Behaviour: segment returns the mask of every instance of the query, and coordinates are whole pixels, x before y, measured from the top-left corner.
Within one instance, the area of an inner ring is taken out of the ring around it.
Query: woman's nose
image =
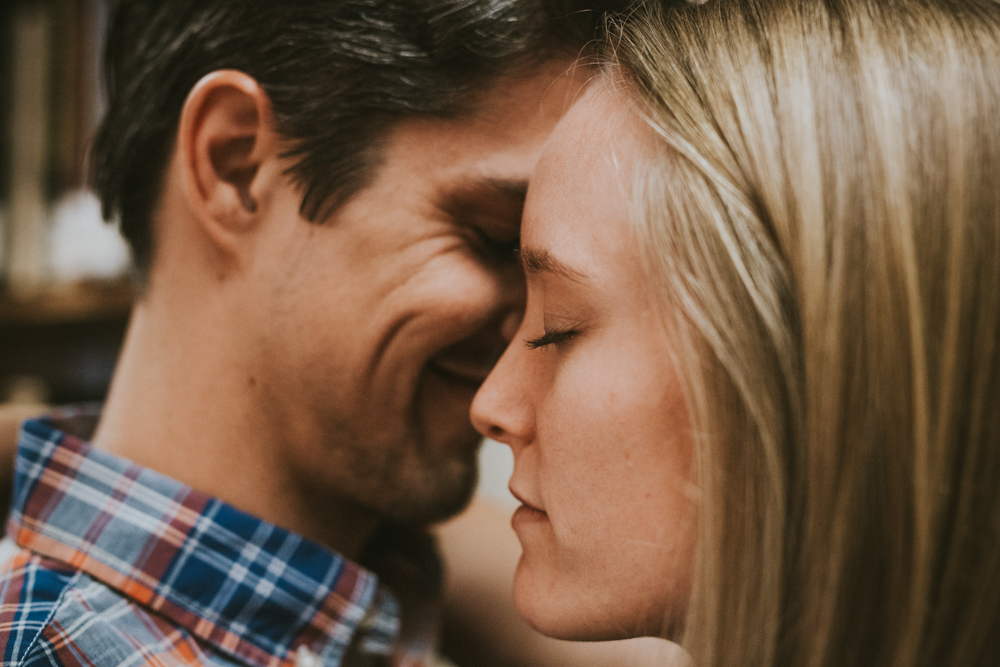
[[[534,424],[531,385],[531,369],[524,362],[524,349],[516,335],[476,395],[471,408],[471,419],[474,426],[483,436],[503,443],[515,449],[531,441]]]

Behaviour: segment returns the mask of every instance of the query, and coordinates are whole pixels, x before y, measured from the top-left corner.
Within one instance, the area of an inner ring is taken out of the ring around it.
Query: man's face
[[[317,500],[332,495],[392,519],[421,522],[438,520],[460,510],[475,489],[478,437],[467,417],[472,398],[513,333],[523,305],[523,281],[515,254],[524,194],[542,145],[579,88],[581,79],[558,75],[567,69],[563,62],[529,78],[502,84],[486,94],[476,111],[458,120],[407,120],[389,135],[375,179],[324,224],[311,224],[298,216],[298,195],[290,186],[277,210],[290,221],[265,241],[257,269],[261,286],[258,385],[273,437],[283,439],[298,483],[316,491]]]

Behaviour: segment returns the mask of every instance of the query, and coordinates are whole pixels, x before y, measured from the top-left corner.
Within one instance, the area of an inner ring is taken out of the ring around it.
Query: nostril
[[[494,440],[499,440],[503,437],[504,433],[503,429],[498,426],[494,425],[489,427],[487,437]]]

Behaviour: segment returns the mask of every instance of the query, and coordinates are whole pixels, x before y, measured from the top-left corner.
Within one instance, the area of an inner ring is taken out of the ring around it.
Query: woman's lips
[[[539,523],[548,522],[548,516],[545,512],[533,507],[523,504],[515,510],[510,523],[516,532],[519,526],[531,523]]]
[[[513,526],[516,530],[519,524],[529,523],[548,522],[548,516],[545,511],[527,501],[513,489],[509,489],[516,499],[522,503],[514,513],[511,520]]]

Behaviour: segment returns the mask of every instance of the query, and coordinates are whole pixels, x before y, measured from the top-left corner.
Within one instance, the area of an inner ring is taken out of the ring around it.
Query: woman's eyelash
[[[526,347],[533,350],[551,345],[557,345],[567,341],[574,337],[578,332],[574,330],[567,330],[565,331],[549,332],[536,339],[530,339],[525,341]]]

